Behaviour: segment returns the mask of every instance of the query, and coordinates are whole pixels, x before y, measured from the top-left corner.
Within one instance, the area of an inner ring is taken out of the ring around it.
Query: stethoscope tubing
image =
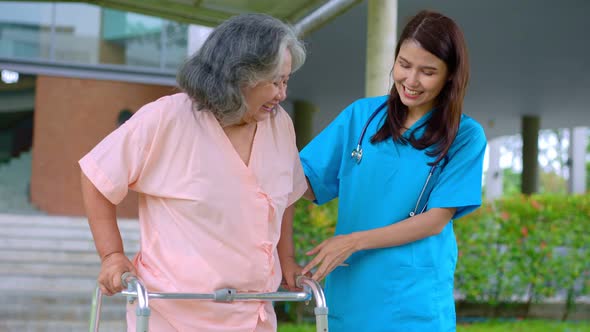
[[[433,165],[430,170],[426,180],[423,186],[415,206],[414,210],[409,213],[409,216],[412,217],[416,215],[419,207],[419,205],[422,200],[422,198],[430,180],[437,166],[438,165]],[[425,204],[422,209],[419,213],[423,213],[425,210],[427,206],[427,204]]]
[[[351,153],[351,158],[356,159],[356,163],[360,165],[363,155],[362,142],[366,133],[367,129],[370,124],[380,111],[384,109],[387,105],[387,101],[385,101],[372,113],[367,121],[363,127],[355,148]],[[411,217],[415,216],[418,212],[419,206],[421,202],[428,185],[435,170],[438,164],[434,164],[436,165],[431,166],[429,173],[423,186],[420,193],[413,211],[410,212],[409,215]],[[427,204],[424,205],[419,213],[423,213],[427,208]],[[426,202],[428,204],[428,197]]]

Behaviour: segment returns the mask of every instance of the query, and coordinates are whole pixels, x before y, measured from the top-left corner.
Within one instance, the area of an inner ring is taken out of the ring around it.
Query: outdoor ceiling
[[[198,24],[208,26],[215,26],[230,17],[238,14],[255,12],[268,14],[287,22],[293,24],[320,6],[328,2],[328,0],[89,0],[83,1],[63,0],[59,2],[82,2],[110,8],[153,16],[186,23]]]

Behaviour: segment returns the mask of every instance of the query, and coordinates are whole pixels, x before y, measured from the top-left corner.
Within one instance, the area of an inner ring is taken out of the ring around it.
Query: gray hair
[[[245,86],[253,86],[262,81],[274,79],[278,75],[280,67],[284,60],[284,50],[288,50],[292,58],[292,72],[296,71],[304,63],[306,55],[304,45],[298,38],[293,29],[279,20],[265,14],[244,14],[230,18],[213,30],[199,51],[185,62],[178,72],[177,79],[180,88],[190,96],[199,111],[206,110],[213,113],[222,126],[235,124],[240,121],[247,110],[245,100],[241,88]]]

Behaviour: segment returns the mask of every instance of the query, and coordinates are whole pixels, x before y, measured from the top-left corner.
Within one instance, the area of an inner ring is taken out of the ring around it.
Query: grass
[[[549,321],[537,320],[523,320],[521,321],[498,322],[492,321],[483,323],[465,324],[458,325],[457,332],[504,332],[508,331],[513,332],[590,332],[590,321],[570,322]],[[278,332],[316,332],[314,325],[298,325],[283,323],[279,323]]]
[[[490,322],[458,325],[457,332],[498,332],[502,331],[519,332],[581,332],[590,332],[590,321],[570,322],[534,320],[519,320],[521,321],[497,322],[492,321]]]

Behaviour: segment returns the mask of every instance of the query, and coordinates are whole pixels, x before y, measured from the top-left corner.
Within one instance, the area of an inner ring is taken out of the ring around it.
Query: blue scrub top
[[[440,234],[401,246],[356,252],[346,262],[350,266],[337,268],[326,278],[326,292],[329,315],[330,330],[335,332],[384,331],[455,331],[456,324],[453,293],[454,273],[457,256],[457,247],[451,221]],[[383,123],[386,113],[385,107],[370,123],[362,143],[363,159],[359,165],[350,156],[369,117],[388,97],[383,96],[358,100],[345,109],[336,119],[302,150],[300,155],[305,173],[314,191],[318,205],[339,197],[339,209],[336,235],[384,227],[408,218],[416,203],[431,168],[428,164],[436,159],[426,154],[427,150],[417,150],[409,144],[401,144],[390,139],[372,145],[370,140]],[[427,208],[457,208],[454,220],[476,209],[481,203],[482,169],[486,140],[482,127],[470,117],[463,115],[457,136],[449,151],[443,167],[437,167],[426,191],[430,193]],[[412,132],[419,138],[425,130],[419,127],[431,118],[432,111],[426,114],[404,133],[407,138]]]

